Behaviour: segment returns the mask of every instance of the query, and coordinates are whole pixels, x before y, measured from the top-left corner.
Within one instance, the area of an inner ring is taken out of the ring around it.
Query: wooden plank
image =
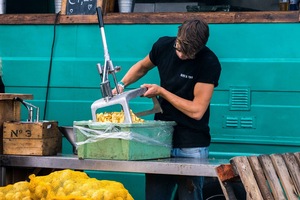
[[[0,93],[0,100],[12,100],[16,97],[18,97],[24,100],[27,99],[33,99],[33,95],[31,94],[22,94],[6,93]]]
[[[184,20],[194,18],[201,18],[205,19],[209,23],[257,23],[275,23],[273,22],[280,23],[284,22],[289,23],[293,21],[295,22],[299,22],[299,11],[283,11],[279,12],[269,11],[260,12],[200,12],[196,13],[187,12],[155,13],[116,13],[110,13],[106,15],[108,19],[105,19],[106,23],[120,23],[124,24],[139,23],[155,24],[168,23],[182,23]]]
[[[59,138],[48,138],[46,139],[3,139],[3,144],[4,148],[3,150],[3,154],[8,155],[56,155],[58,152],[59,147],[58,144],[60,144]]]
[[[299,165],[300,165],[300,152],[298,152],[294,153],[294,154]]]
[[[231,181],[223,181],[225,182],[220,182],[221,187],[224,195],[226,199],[227,200],[238,200],[235,195],[234,190],[232,186]]]
[[[257,12],[177,12],[155,13],[109,13],[104,16],[104,23],[108,24],[175,24],[182,23],[184,20],[194,18],[204,18],[207,22],[212,24],[243,23],[295,23],[299,22],[299,11],[261,11]],[[55,14],[5,14],[0,16],[0,24],[54,24],[56,16]],[[98,24],[98,20],[96,15],[88,16],[90,15],[65,15],[66,0],[63,0],[61,14],[59,18],[59,24]]]
[[[28,139],[33,139],[52,138],[57,137],[59,136],[58,123],[57,121],[53,121],[33,122],[23,122],[17,121],[19,122],[4,122],[3,125],[3,138],[16,139],[23,139],[21,138]]]
[[[15,121],[20,120],[21,110],[20,102],[18,102],[11,100],[5,100],[1,101],[0,99],[0,124],[1,128],[0,132],[2,133],[2,126],[5,121]]]
[[[287,167],[290,173],[292,179],[294,183],[297,195],[300,196],[300,166],[297,161],[297,159],[294,155],[293,153],[286,153],[282,155],[285,161]]]
[[[249,162],[247,158],[248,157],[242,156],[238,157],[235,157],[231,159],[231,163],[233,166],[234,170],[236,170],[239,175],[242,182],[247,193],[247,199],[252,200],[263,200],[263,198],[253,173]]]
[[[237,200],[236,195],[235,197],[234,191],[230,183],[230,179],[231,180],[238,177],[238,176],[234,171],[231,164],[223,164],[217,167],[216,166],[216,171],[220,185],[224,195],[227,200]]]
[[[262,168],[257,157],[258,156],[249,156],[248,159],[254,175],[256,179],[258,185],[262,194],[264,200],[274,200],[274,198],[270,190],[269,189],[269,185],[268,187],[267,181]]]
[[[106,15],[108,13],[113,13],[115,8],[115,2],[116,4],[115,0],[106,0],[104,1],[105,5],[105,9],[103,14]]]
[[[289,200],[298,200],[298,198],[296,194],[295,193],[295,188],[293,182],[286,165],[282,155],[278,154],[271,154],[270,157],[272,161],[274,167],[281,182],[281,184],[284,189],[284,191],[286,195]]]
[[[108,13],[110,13],[114,12],[115,2],[115,0],[98,0],[98,4],[102,9],[102,14],[105,15]]]
[[[66,10],[67,0],[62,0],[61,5],[61,14],[64,15],[66,14]]]
[[[281,184],[275,170],[270,157],[267,155],[260,155],[258,158],[263,169],[266,177],[269,184],[274,197],[277,200],[286,200],[283,189],[282,190]]]
[[[55,23],[56,15],[54,14],[18,14],[20,15],[12,14],[6,14],[4,15],[0,15],[0,18],[1,24],[53,24]],[[64,16],[66,16],[65,14]]]

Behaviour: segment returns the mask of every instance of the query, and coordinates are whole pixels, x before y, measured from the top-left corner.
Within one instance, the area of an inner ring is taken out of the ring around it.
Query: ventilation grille
[[[248,129],[252,129],[256,128],[256,118],[254,117],[247,117],[229,116],[224,116],[223,121],[223,128],[237,128]]]
[[[240,127],[243,128],[254,128],[254,121],[252,117],[241,117],[240,120]]]
[[[250,89],[248,88],[230,88],[230,100],[229,107],[230,105],[230,110],[239,111],[251,110],[250,109]]]
[[[236,128],[238,127],[239,121],[238,117],[226,117],[225,122],[225,127]]]

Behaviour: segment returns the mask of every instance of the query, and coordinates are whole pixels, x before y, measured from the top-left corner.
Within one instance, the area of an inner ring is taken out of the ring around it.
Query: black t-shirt
[[[198,54],[197,52],[195,59],[182,60],[176,55],[176,51],[173,47],[176,39],[175,37],[161,37],[154,43],[149,55],[151,60],[158,68],[160,79],[160,84],[162,87],[178,96],[188,100],[193,100],[194,85],[198,82],[214,84],[215,87],[218,86],[218,82],[221,70],[221,66],[217,57],[208,47],[204,47]],[[173,148],[180,148],[205,147],[209,146],[211,140],[209,126],[209,117],[210,111],[209,106],[202,119],[198,120],[193,119],[184,114],[171,105],[169,102],[160,97],[159,100],[164,113],[155,114],[155,120],[174,121],[178,124],[174,127],[173,140]]]

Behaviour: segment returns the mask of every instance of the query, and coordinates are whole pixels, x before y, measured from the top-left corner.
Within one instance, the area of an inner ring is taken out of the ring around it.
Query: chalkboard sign
[[[62,4],[62,14],[73,15],[92,15],[96,14],[96,9],[99,5],[101,8],[102,0],[64,0],[64,1]],[[65,7],[65,12],[63,12],[63,11]]]

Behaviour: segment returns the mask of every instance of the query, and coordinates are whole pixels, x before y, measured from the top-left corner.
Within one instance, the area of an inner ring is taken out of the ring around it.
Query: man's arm
[[[122,82],[124,83],[124,87],[129,85],[135,82],[145,75],[146,75],[148,71],[152,69],[154,66],[149,57],[149,55],[148,54],[145,58],[139,61],[132,66],[127,72],[124,76],[121,81]],[[118,85],[120,93],[121,92],[123,92],[124,88]],[[112,91],[113,94],[117,94],[117,92],[115,88]]]
[[[130,84],[135,82],[145,75],[146,75],[148,71],[152,69],[154,66],[154,65],[151,61],[149,57],[149,55],[148,54],[145,58],[139,61],[130,68],[123,78],[122,81],[124,84],[126,86]]]
[[[144,84],[143,87],[147,87],[148,89],[144,95],[145,96],[150,97],[157,96],[157,95],[162,97],[172,104],[173,106],[182,112],[186,115],[194,119],[199,120],[202,118],[210,103],[211,98],[214,90],[214,86],[213,84],[205,83],[201,83],[199,82],[195,85],[194,90],[194,99],[190,101],[180,97],[155,84]]]

